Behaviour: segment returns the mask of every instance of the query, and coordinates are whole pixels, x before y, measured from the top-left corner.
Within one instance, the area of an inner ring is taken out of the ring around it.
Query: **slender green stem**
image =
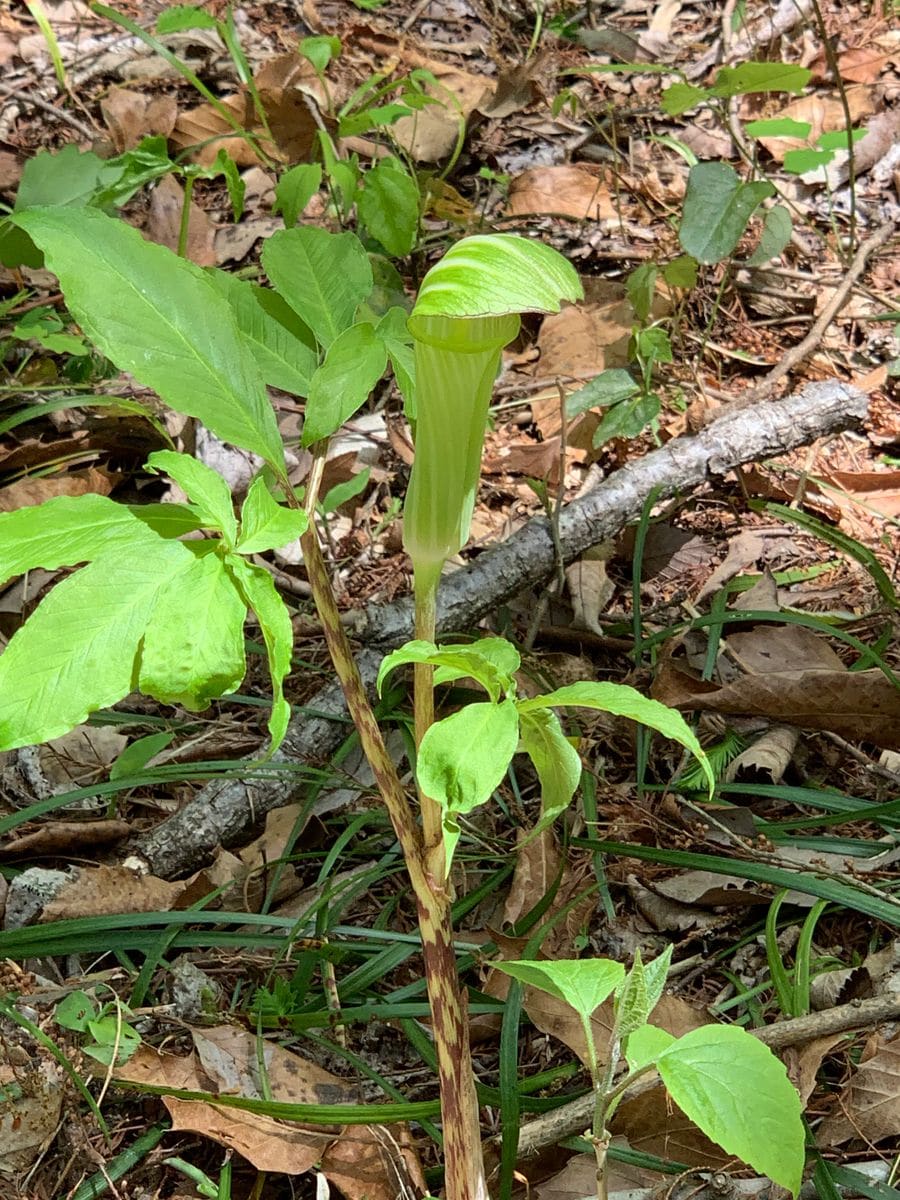
[[[427,869],[436,881],[443,881],[446,871],[443,840],[441,811],[439,805],[419,789],[419,799]],[[434,643],[436,623],[436,602],[440,571],[417,569],[415,575],[415,631],[417,639]],[[414,716],[415,738],[417,749],[428,729],[434,723],[434,698],[433,667],[428,664],[415,664],[414,669]]]
[[[184,191],[178,239],[177,252],[179,257],[186,258],[189,233],[190,213],[195,177],[194,173],[190,172],[185,175]]]

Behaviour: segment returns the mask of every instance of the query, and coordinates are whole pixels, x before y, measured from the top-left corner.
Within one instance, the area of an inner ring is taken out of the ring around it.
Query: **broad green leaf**
[[[812,72],[807,68],[780,62],[759,62],[749,61],[734,67],[721,67],[709,92],[712,96],[725,98],[763,92],[784,92],[800,94],[810,80]]]
[[[710,94],[709,89],[685,83],[677,82],[664,89],[661,95],[660,103],[663,111],[669,116],[680,116],[709,98]]]
[[[342,505],[347,503],[362,493],[368,485],[371,469],[367,467],[342,483],[337,484],[330,488],[320,502],[319,507],[322,512],[327,515],[335,511]]]
[[[716,263],[729,256],[737,245],[754,211],[762,201],[774,194],[774,186],[766,180],[743,182],[731,166],[722,162],[705,162],[693,167],[689,173],[679,237],[682,248],[703,263]]]
[[[576,960],[495,962],[491,965],[523,983],[536,987],[567,1004],[581,1017],[588,1019],[622,982],[626,968],[620,963],[605,959]]]
[[[203,519],[192,505],[175,503],[151,503],[147,504],[127,506],[128,510],[141,522],[159,536],[165,538],[179,538],[186,534],[204,528]]]
[[[849,131],[850,137],[846,129],[823,132],[818,138],[816,144],[819,149],[826,150],[831,149],[835,150],[840,149],[846,150],[850,142],[856,143],[862,139],[867,133],[866,128],[856,128]]]
[[[413,318],[437,316],[460,317],[502,316],[526,312],[559,312],[562,301],[583,299],[583,290],[576,271],[562,255],[545,244],[515,235],[497,234],[467,237],[456,243],[424,277],[413,311]]]
[[[302,38],[298,46],[299,53],[307,59],[317,72],[321,74],[325,70],[332,58],[340,55],[342,47],[340,38],[330,35],[313,35]]]
[[[144,770],[150,761],[173,741],[176,735],[174,731],[164,731],[144,736],[137,739],[126,746],[111,765],[109,771],[109,780],[129,777],[138,774]]]
[[[228,271],[210,270],[207,276],[228,302],[241,335],[249,344],[266,384],[299,396],[306,396],[311,378],[317,366],[317,357],[312,334],[296,314],[277,293],[239,279]]]
[[[387,362],[387,350],[370,323],[359,323],[348,328],[335,339],[327,350],[325,360],[313,375],[309,389],[302,435],[302,446],[307,447],[319,440],[330,436],[361,407],[384,372]]]
[[[243,629],[246,606],[220,556],[213,551],[196,557],[191,569],[161,589],[147,626],[140,656],[139,688],[163,703],[181,705],[191,711],[203,711],[213,699],[237,690],[246,672]]]
[[[56,586],[15,634],[0,658],[0,750],[41,743],[62,735],[84,721],[92,711],[117,703],[137,686],[137,651],[160,591],[192,566],[196,557],[180,542],[153,538],[142,543],[136,553],[102,556]]]
[[[649,316],[655,292],[659,272],[655,263],[649,262],[640,265],[628,275],[625,283],[626,293],[630,302],[639,321],[644,322]]]
[[[321,186],[322,174],[321,164],[316,163],[301,163],[285,171],[276,184],[273,212],[282,214],[287,230],[296,225],[299,218],[309,201]]]
[[[439,804],[453,821],[455,814],[468,812],[487,801],[502,781],[518,745],[518,714],[513,701],[505,700],[500,703],[473,703],[432,725],[421,740],[417,762],[417,779],[424,793]]]
[[[751,1034],[735,1026],[716,1025],[693,1030],[677,1040],[658,1056],[656,1066],[669,1094],[686,1116],[719,1145],[797,1196],[801,1185],[805,1156],[800,1097],[789,1080],[785,1068],[771,1050]]]
[[[157,33],[162,35],[196,29],[217,29],[217,22],[215,18],[198,5],[190,4],[186,5],[175,5],[163,11],[157,20],[156,27]]]
[[[584,707],[626,717],[654,729],[662,735],[678,742],[692,753],[701,765],[712,793],[715,786],[715,778],[710,764],[695,735],[679,713],[655,700],[646,697],[630,686],[611,683],[580,682],[560,688],[551,693],[518,703],[519,711],[525,713],[541,708],[560,707]]]
[[[288,609],[278,593],[270,574],[265,570],[236,555],[229,555],[225,562],[237,583],[248,606],[253,609],[260,627],[267,652],[272,690],[273,702],[268,726],[270,734],[269,754],[275,753],[283,740],[291,717],[291,709],[283,693],[284,680],[291,670],[293,631]]]
[[[671,343],[668,333],[662,326],[657,325],[637,330],[634,335],[634,345],[636,357],[645,364],[662,363],[672,362],[673,358]]]
[[[786,171],[792,174],[803,175],[829,165],[835,157],[835,152],[831,150],[811,149],[792,149],[784,155],[783,166]]]
[[[392,306],[381,318],[375,328],[377,336],[384,342],[398,388],[404,400],[404,412],[409,420],[415,421],[415,357],[412,337],[407,328],[408,315],[404,309],[398,306]]]
[[[53,1015],[53,1019],[60,1027],[81,1033],[86,1031],[89,1021],[96,1017],[98,1010],[94,1001],[88,994],[81,990],[77,990],[68,994],[57,1006]]]
[[[580,781],[582,766],[579,754],[566,737],[556,714],[549,709],[539,709],[528,713],[520,713],[520,734],[522,746],[534,765],[541,786],[541,819],[529,835],[529,840],[549,826],[569,805]]]
[[[372,130],[392,125],[402,118],[414,116],[416,110],[407,104],[390,103],[342,116],[339,123],[339,134],[342,139],[358,136]]]
[[[230,488],[223,476],[199,460],[188,455],[166,450],[152,452],[145,465],[152,471],[166,474],[185,492],[203,521],[203,526],[221,531],[228,548],[233,547],[237,537],[237,525]]]
[[[305,511],[289,509],[278,504],[270,492],[262,476],[257,476],[249,489],[241,511],[241,532],[235,548],[240,554],[249,555],[283,547],[299,538],[309,525]]]
[[[759,246],[746,261],[749,266],[761,266],[780,254],[790,241],[792,230],[792,220],[789,210],[784,206],[779,204],[772,207],[766,212]]]
[[[377,686],[380,695],[386,675],[401,665],[412,664],[430,664],[439,669],[440,677],[436,673],[435,682],[447,683],[459,678],[470,676],[478,681],[495,701],[512,686],[512,674],[518,667],[518,660],[512,670],[507,669],[513,660],[511,655],[492,647],[481,653],[478,648],[483,642],[467,645],[438,645],[422,640],[415,640],[408,643],[387,655],[382,662],[378,673]],[[517,661],[518,655],[511,643],[505,643],[513,652]],[[485,642],[505,642],[505,639],[484,639]]]
[[[598,447],[615,438],[631,439],[638,436],[657,416],[661,407],[658,395],[652,392],[615,404],[607,410],[593,435],[592,441],[594,446]]]
[[[266,240],[262,252],[262,264],[275,289],[311,329],[320,343],[327,348],[353,323],[357,307],[368,297],[373,285],[372,270],[362,242],[352,233],[333,234],[313,226],[301,226],[277,232]]]
[[[765,119],[747,122],[744,127],[744,131],[754,138],[777,137],[785,137],[799,139],[805,139],[810,135],[812,128],[811,123],[804,121],[799,121],[789,117],[778,117],[780,118]]]
[[[624,1055],[630,1071],[636,1071],[649,1064],[655,1063],[661,1053],[675,1042],[675,1037],[666,1031],[651,1025],[644,1025],[629,1035],[624,1045]]]
[[[364,175],[362,189],[357,198],[357,210],[360,218],[368,230],[391,256],[399,258],[409,253],[414,247],[418,231],[420,198],[418,185],[400,161],[393,157],[384,157]]]
[[[610,368],[603,371],[583,387],[569,395],[566,400],[566,416],[571,419],[595,407],[604,407],[616,404],[633,396],[640,389],[626,369]]]
[[[274,415],[253,355],[241,337],[229,307],[201,269],[162,246],[147,242],[136,229],[92,209],[35,209],[15,216],[15,220],[34,240],[46,255],[47,265],[59,278],[69,311],[105,356],[156,392],[170,407],[199,419],[220,438],[261,455],[279,471],[284,472],[284,454]]]
[[[696,286],[698,262],[690,255],[684,254],[677,257],[665,266],[663,273],[664,279],[669,286],[689,290]]]
[[[141,1035],[133,1028],[114,1014],[110,1013],[88,1021],[86,1030],[94,1040],[93,1044],[83,1045],[83,1052],[106,1066],[121,1066],[135,1053],[141,1043]]]
[[[88,493],[77,497],[60,497],[0,515],[0,583],[38,567],[48,570],[90,561],[100,556],[127,556],[140,553],[143,544],[153,546],[158,540],[156,533],[129,508],[97,494]]]
[[[81,206],[90,203],[108,164],[91,151],[80,152],[74,144],[68,144],[58,151],[42,150],[25,161],[13,211],[19,211],[36,206]],[[32,268],[40,268],[43,264],[43,256],[30,237],[22,230],[7,220],[0,222],[0,262],[7,266],[27,265]]]

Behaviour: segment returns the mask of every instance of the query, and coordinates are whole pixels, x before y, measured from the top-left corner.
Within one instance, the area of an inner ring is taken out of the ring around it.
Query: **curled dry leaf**
[[[178,115],[176,99],[173,95],[150,95],[113,85],[100,103],[101,111],[116,149],[119,153],[135,148],[143,138],[149,136],[161,136],[167,138],[172,132]]]

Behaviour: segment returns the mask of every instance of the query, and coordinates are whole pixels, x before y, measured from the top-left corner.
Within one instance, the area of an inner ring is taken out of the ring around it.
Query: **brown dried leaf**
[[[71,857],[89,852],[97,847],[111,844],[126,838],[132,831],[130,823],[120,820],[54,821],[31,833],[0,845],[0,856],[9,859],[27,854],[35,857],[56,855]]]
[[[251,144],[242,136],[235,134],[232,127],[214,106],[206,103],[180,112],[169,139],[179,151],[197,146],[189,155],[190,160],[206,167],[213,165],[220,149],[224,149],[229,156],[240,167],[259,165],[259,159]],[[248,96],[238,94],[222,98],[221,102],[248,131],[252,130],[254,114]]]
[[[608,187],[602,177],[602,172],[582,166],[533,167],[512,179],[506,210],[511,215],[548,213],[572,217],[577,220],[598,220],[614,218],[615,210]]]
[[[524,915],[531,911],[534,907],[550,890],[558,880],[562,863],[562,859],[553,831],[548,829],[518,849],[515,870],[503,911],[504,923],[513,925]],[[520,843],[527,836],[520,830],[518,836]]]
[[[176,98],[172,95],[159,94],[150,95],[113,85],[100,103],[101,111],[116,150],[120,153],[135,148],[145,136],[160,136],[168,138],[172,132],[178,115]]]
[[[62,474],[23,479],[0,489],[0,512],[10,512],[23,507],[41,504],[46,500],[59,496],[76,496],[92,493],[109,496],[116,479],[103,469],[89,467],[83,470],[70,471]]]
[[[633,1150],[652,1154],[692,1166],[717,1170],[723,1168],[731,1159],[724,1151],[703,1135],[671,1100],[664,1086],[659,1084],[623,1101],[616,1112],[611,1127],[614,1133],[626,1136]]]
[[[171,175],[166,175],[158,183],[152,192],[145,234],[149,240],[177,252],[179,245],[180,231],[185,194],[181,183]],[[186,247],[186,257],[201,267],[216,265],[215,230],[207,214],[191,199]]]
[[[870,1144],[895,1135],[900,1125],[900,1036],[884,1042],[879,1034],[869,1040],[858,1068],[838,1094],[831,1112],[817,1129],[817,1140],[821,1148],[838,1145],[855,1138],[862,1138]]]

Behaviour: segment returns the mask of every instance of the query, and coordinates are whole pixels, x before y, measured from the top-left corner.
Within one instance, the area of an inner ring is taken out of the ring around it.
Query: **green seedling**
[[[130,1014],[118,999],[100,1006],[84,991],[79,990],[69,994],[57,1007],[54,1014],[55,1021],[60,1027],[84,1035],[81,1051],[105,1066],[121,1066],[132,1056],[141,1044],[141,1036],[126,1019]]]
[[[645,966],[638,953],[629,973],[619,962],[601,959],[586,960],[495,963],[496,968],[524,984],[536,987],[568,1005],[580,1019],[595,1101],[594,1120],[586,1138],[593,1144],[598,1162],[598,1200],[606,1200],[608,1151],[611,1138],[610,1125],[618,1104],[638,1080],[656,1072],[679,1109],[713,1141],[797,1196],[803,1176],[805,1135],[800,1099],[779,1059],[767,1046],[738,1026],[706,1025],[677,1038],[648,1022],[664,990],[672,948]],[[605,1062],[599,1057],[591,1019],[598,1008],[612,997],[612,1028]]]

